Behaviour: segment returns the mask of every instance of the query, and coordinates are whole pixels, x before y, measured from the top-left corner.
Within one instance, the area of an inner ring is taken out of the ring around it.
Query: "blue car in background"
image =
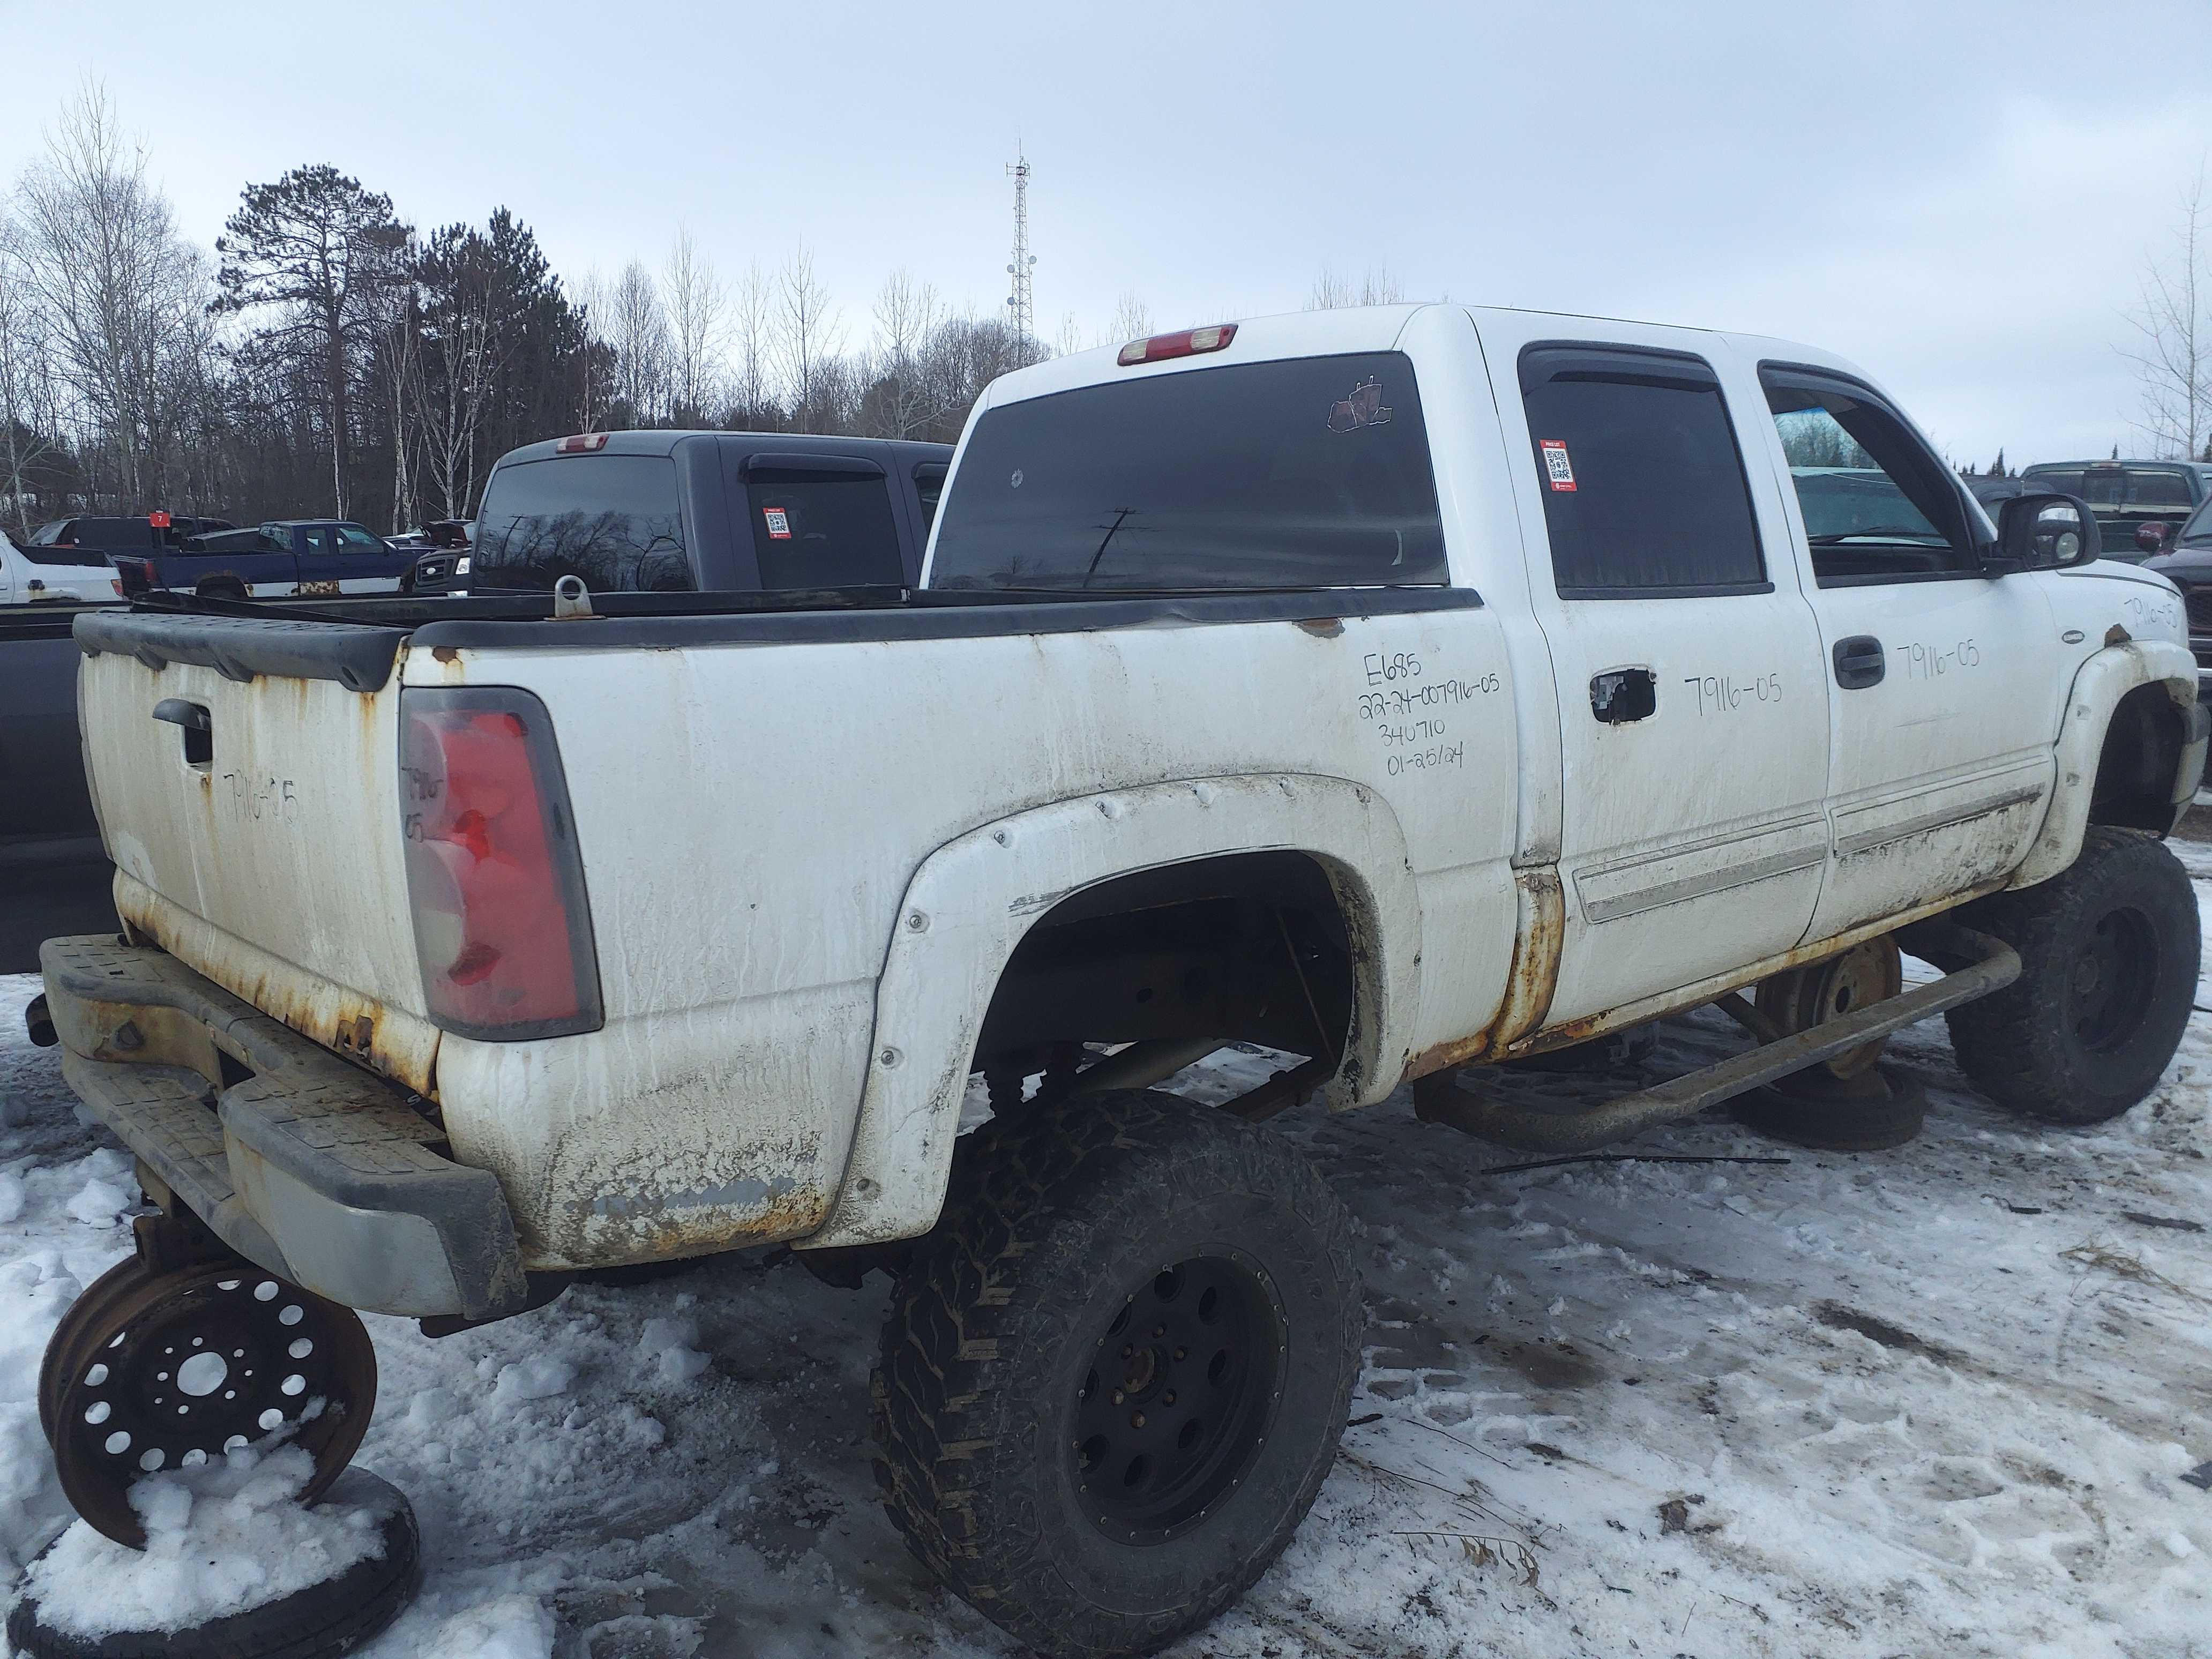
[[[222,531],[189,538],[175,549],[155,549],[143,556],[110,555],[126,598],[158,588],[233,599],[396,592],[420,551],[397,548],[358,524],[341,520],[270,521],[252,529]]]

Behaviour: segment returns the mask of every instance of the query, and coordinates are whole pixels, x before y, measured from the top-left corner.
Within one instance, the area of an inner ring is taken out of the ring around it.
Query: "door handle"
[[[157,720],[174,724],[191,731],[207,732],[211,731],[211,715],[206,707],[179,698],[166,698],[158,702],[152,711],[152,717]]]
[[[1838,640],[1832,652],[1836,683],[1845,690],[1867,689],[1881,683],[1886,673],[1886,659],[1881,643],[1875,636],[1860,635]]]

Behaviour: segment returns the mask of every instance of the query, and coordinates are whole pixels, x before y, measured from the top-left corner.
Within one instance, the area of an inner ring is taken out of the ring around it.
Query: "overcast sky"
[[[882,276],[900,265],[979,313],[1003,310],[1017,132],[1030,157],[1038,331],[1049,340],[1072,314],[1089,343],[1132,292],[1161,328],[1299,307],[1320,270],[1387,267],[1407,295],[1771,331],[1841,350],[1887,383],[1955,460],[2025,462],[2129,448],[2137,408],[2124,321],[2144,259],[2166,251],[2182,194],[2212,142],[2212,6],[2206,0],[1991,4],[1553,4],[1054,6],[617,3],[235,3],[0,2],[14,108],[0,135],[0,175],[18,174],[64,99],[89,77],[104,85],[191,237],[210,243],[245,183],[325,161],[386,192],[418,228],[514,209],[567,276],[661,258],[680,222],[726,275],[809,247],[857,345]]]

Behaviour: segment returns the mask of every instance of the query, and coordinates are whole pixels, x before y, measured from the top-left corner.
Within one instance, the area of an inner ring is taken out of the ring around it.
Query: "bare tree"
[[[769,422],[775,289],[757,260],[750,262],[732,293],[731,343],[734,371],[733,399],[738,426],[754,430]]]
[[[4,465],[9,507],[23,538],[31,535],[29,470],[52,451],[57,433],[51,419],[51,391],[46,342],[21,246],[21,234],[15,220],[0,218],[0,465]]]
[[[2202,162],[2180,202],[2179,217],[2166,258],[2148,259],[2140,276],[2138,299],[2127,318],[2137,335],[2137,348],[2124,353],[2136,367],[2141,387],[2142,421],[2137,428],[2160,457],[2201,459],[2212,450],[2212,201],[2208,201],[2204,166]]]
[[[861,377],[870,383],[861,414],[866,434],[903,439],[919,434],[940,411],[933,400],[920,360],[929,339],[945,314],[933,286],[917,283],[902,269],[887,278],[874,306],[874,360]]]
[[[1404,298],[1401,285],[1389,273],[1386,266],[1369,267],[1357,284],[1325,264],[1315,283],[1304,307],[1308,311],[1401,303]]]
[[[87,87],[68,107],[19,188],[24,271],[45,327],[52,368],[72,396],[93,445],[108,457],[115,495],[135,501],[143,492],[150,448],[172,424],[162,417],[166,361],[178,348],[188,311],[205,298],[194,286],[205,278],[175,232],[167,204],[148,182],[143,153],[125,143],[112,106],[97,87]]]
[[[1149,336],[1152,331],[1152,319],[1149,308],[1133,291],[1124,290],[1119,296],[1109,339],[1105,343],[1120,343]]]
[[[641,263],[633,258],[616,278],[603,319],[604,337],[615,352],[616,398],[627,406],[626,419],[635,426],[651,427],[665,417],[668,406],[669,331],[654,280]]]
[[[709,404],[716,397],[722,375],[721,356],[726,325],[726,295],[711,265],[698,251],[688,228],[679,228],[664,270],[663,288],[667,328],[672,417],[678,425],[702,425]]]
[[[801,244],[778,275],[773,349],[795,430],[830,430],[826,425],[830,368],[838,349],[840,332],[829,295],[815,276],[811,257]]]

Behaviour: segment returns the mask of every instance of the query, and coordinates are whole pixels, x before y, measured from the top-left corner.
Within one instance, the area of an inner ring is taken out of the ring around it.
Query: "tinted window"
[[[913,474],[917,492],[923,511],[923,532],[925,536],[934,524],[948,470],[943,463],[928,463],[915,467]]]
[[[2085,485],[2084,472],[2081,468],[2051,469],[2030,468],[2022,474],[2024,479],[2032,480],[2039,489],[2051,492],[2083,496]]]
[[[343,523],[336,528],[341,551],[352,556],[388,556],[392,550],[385,542],[359,526]]]
[[[495,471],[480,510],[471,585],[476,591],[549,590],[562,575],[576,574],[594,592],[686,591],[696,586],[685,548],[675,463],[668,457],[599,453],[508,465]]]
[[[746,489],[763,586],[774,589],[902,584],[904,580],[886,479],[881,476],[752,471],[746,477]]]
[[[1421,405],[1409,359],[1391,352],[1195,369],[1096,386],[991,409],[975,425],[961,464],[962,487],[945,497],[932,581],[939,588],[1206,588],[1442,584],[1447,573]]]
[[[2179,471],[2147,470],[2130,470],[2128,475],[2127,504],[2131,507],[2151,511],[2185,511],[2192,505],[2187,479]]]
[[[1804,520],[1817,580],[1826,583],[1840,580],[1900,580],[1953,573],[1978,573],[1978,561],[1960,490],[1948,468],[1924,447],[1899,416],[1861,386],[1814,374],[1763,368],[1761,374]]]
[[[1522,355],[1522,380],[1537,477],[1545,508],[1556,584],[1562,597],[1608,597],[1654,590],[1698,592],[1758,590],[1765,586],[1763,562],[1741,461],[1720,390],[1709,368],[1696,360],[1622,350],[1539,347]]]

